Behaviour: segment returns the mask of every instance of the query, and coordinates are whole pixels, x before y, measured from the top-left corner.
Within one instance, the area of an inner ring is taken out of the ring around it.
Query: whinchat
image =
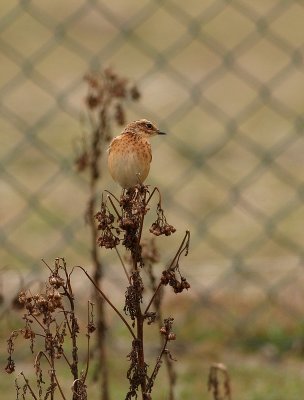
[[[147,177],[150,169],[150,164],[152,160],[152,156],[151,145],[149,139],[153,136],[160,134],[162,135],[166,133],[160,131],[153,123],[145,119],[142,119],[129,123],[120,135],[114,138],[110,144],[108,151],[108,165],[110,173],[113,179],[120,184],[122,188],[126,189],[134,187],[138,183],[143,183]]]

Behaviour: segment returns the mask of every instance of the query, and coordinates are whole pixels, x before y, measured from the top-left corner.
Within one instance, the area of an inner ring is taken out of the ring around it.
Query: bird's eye
[[[149,129],[152,129],[153,127],[154,126],[150,123],[146,123],[146,127]]]

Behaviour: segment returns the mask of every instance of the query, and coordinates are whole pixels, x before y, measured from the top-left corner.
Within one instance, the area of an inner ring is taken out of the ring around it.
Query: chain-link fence
[[[1,66],[0,85],[1,261],[3,265],[38,271],[41,257],[51,260],[56,256],[65,256],[71,264],[89,262],[87,232],[83,218],[87,197],[87,184],[84,178],[76,174],[73,166],[74,146],[82,128],[79,116],[84,111],[83,99],[86,89],[82,77],[88,70],[111,65],[120,74],[136,82],[142,93],[141,102],[127,106],[129,120],[145,117],[154,120],[169,133],[168,137],[155,139],[153,165],[149,183],[158,185],[164,193],[164,201],[169,212],[168,218],[181,232],[188,227],[192,232],[192,248],[186,267],[192,275],[193,293],[218,322],[249,330],[252,322],[262,323],[277,315],[280,322],[292,323],[300,316],[303,302],[303,243],[304,193],[303,168],[304,141],[303,133],[304,80],[303,61],[304,29],[304,5],[302,1],[253,1],[244,0],[222,1],[122,1],[72,0],[68,2],[14,1],[2,0],[0,8],[0,30]],[[117,190],[104,171],[103,185]]]

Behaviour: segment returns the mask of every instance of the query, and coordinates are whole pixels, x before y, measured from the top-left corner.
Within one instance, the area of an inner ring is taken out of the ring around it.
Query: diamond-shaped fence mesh
[[[262,323],[272,315],[290,323],[302,314],[303,294],[304,145],[303,128],[304,86],[303,52],[304,38],[304,5],[302,1],[274,1],[222,0],[194,1],[168,0],[164,1],[80,0],[43,2],[36,0],[20,1],[2,0],[0,10],[0,122],[1,264],[38,272],[41,257],[52,260],[55,256],[65,256],[71,264],[88,263],[88,232],[83,219],[87,196],[87,184],[84,178],[76,174],[73,166],[74,144],[82,129],[79,117],[84,108],[83,99],[86,89],[82,77],[88,70],[111,65],[120,74],[135,82],[142,93],[141,102],[127,105],[129,120],[145,117],[154,120],[170,134],[165,138],[155,138],[153,164],[149,183],[158,185],[162,190],[170,222],[174,223],[180,233],[188,227],[192,232],[192,248],[186,266],[192,276],[192,285],[198,304],[203,305],[219,320],[250,329],[251,322]],[[104,171],[103,186],[118,190]]]

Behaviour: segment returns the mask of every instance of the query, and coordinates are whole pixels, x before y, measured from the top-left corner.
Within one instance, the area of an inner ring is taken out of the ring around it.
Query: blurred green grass
[[[261,337],[259,346],[248,342],[245,351],[242,343],[227,345],[223,345],[225,338],[219,336],[220,330],[212,331],[212,327],[204,317],[205,310],[201,309],[198,314],[202,318],[193,318],[190,324],[186,317],[184,324],[180,324],[179,319],[183,319],[183,311],[186,311],[182,301],[179,305],[181,313],[177,315],[174,331],[177,335],[177,340],[169,345],[172,355],[177,359],[175,366],[178,376],[176,391],[177,398],[183,399],[204,398],[213,398],[207,391],[207,381],[210,366],[216,362],[224,363],[228,370],[231,382],[232,392],[232,398],[236,400],[253,400],[269,398],[279,400],[288,399],[297,400],[304,389],[303,376],[303,362],[301,358],[295,357],[290,349],[286,349],[282,344],[291,338],[295,332],[285,333],[273,330],[268,336]],[[126,373],[128,362],[126,356],[129,351],[128,334],[119,321],[110,317],[111,334],[109,340],[108,354],[110,359],[110,387],[113,398],[124,398],[128,388]],[[22,370],[33,382],[35,381],[32,357],[29,350],[23,341],[19,338],[15,349],[16,373],[0,379],[1,390],[6,393],[6,399],[11,400],[15,398],[14,387],[14,379]],[[154,365],[159,345],[159,339],[156,328],[147,326],[148,333],[146,354],[150,368]],[[153,398],[160,400],[167,398],[167,378],[164,364],[157,379]],[[68,368],[58,361],[57,374],[66,393],[70,393],[72,381]],[[89,376],[87,381],[89,398],[93,400],[98,398],[98,385],[93,379],[95,364],[95,360],[91,359]],[[81,330],[78,345],[80,352],[80,367],[84,369],[86,357],[86,340],[83,334],[85,321],[80,319]],[[10,329],[21,327],[14,313],[10,320]],[[1,343],[5,343],[5,332],[7,328],[1,320]],[[4,347],[0,346],[2,361],[6,358]],[[277,350],[282,349],[281,354],[273,349],[273,343],[278,346]],[[169,306],[169,310],[173,311],[174,307]],[[47,367],[44,373],[47,376]]]

